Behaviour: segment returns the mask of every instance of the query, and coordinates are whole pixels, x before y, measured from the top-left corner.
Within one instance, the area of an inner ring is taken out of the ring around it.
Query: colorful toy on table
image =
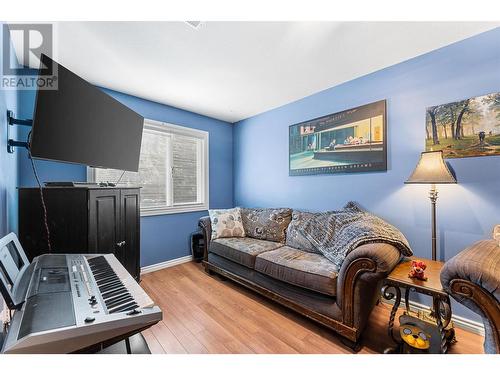
[[[423,281],[427,281],[428,278],[425,276],[424,272],[427,266],[426,265],[423,261],[417,260],[412,260],[411,264],[411,268],[409,273],[408,276],[410,278],[415,278]]]

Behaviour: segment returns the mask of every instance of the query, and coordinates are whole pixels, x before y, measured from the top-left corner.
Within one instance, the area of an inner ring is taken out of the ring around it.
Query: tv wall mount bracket
[[[17,141],[10,138],[10,132],[11,126],[18,125],[30,127],[32,126],[33,120],[29,119],[24,120],[15,118],[13,113],[11,110],[7,110],[7,153],[14,153],[14,147],[21,147],[28,148],[29,146],[28,142]]]

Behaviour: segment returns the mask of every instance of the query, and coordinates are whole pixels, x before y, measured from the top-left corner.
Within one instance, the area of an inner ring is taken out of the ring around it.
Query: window
[[[145,216],[192,211],[208,210],[208,132],[196,130],[151,120],[145,120],[142,141],[139,169],[137,173],[118,170],[97,168],[88,168],[89,181],[100,182],[110,182],[130,185],[141,186],[141,215]]]

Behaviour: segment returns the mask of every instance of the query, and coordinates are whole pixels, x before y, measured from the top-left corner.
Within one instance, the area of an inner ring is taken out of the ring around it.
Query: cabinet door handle
[[[126,243],[125,241],[120,241],[122,242],[118,242],[116,245],[119,247],[123,247]]]

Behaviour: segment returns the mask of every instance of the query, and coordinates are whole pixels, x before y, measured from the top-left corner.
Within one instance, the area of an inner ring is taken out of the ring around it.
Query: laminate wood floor
[[[230,353],[266,353],[271,354],[324,353],[354,353],[340,342],[340,338],[334,332],[311,321],[290,310],[268,300],[255,293],[228,280],[222,281],[219,277],[206,274],[200,264],[191,262],[143,275],[141,285],[163,312],[163,320],[143,333],[152,353],[188,353],[192,354],[209,353],[219,354]],[[391,342],[387,335],[386,329],[391,306],[381,302],[372,312],[368,326],[363,337],[363,347],[360,353],[381,353]],[[458,343],[451,346],[450,353],[483,353],[482,344],[484,337],[456,328]]]

